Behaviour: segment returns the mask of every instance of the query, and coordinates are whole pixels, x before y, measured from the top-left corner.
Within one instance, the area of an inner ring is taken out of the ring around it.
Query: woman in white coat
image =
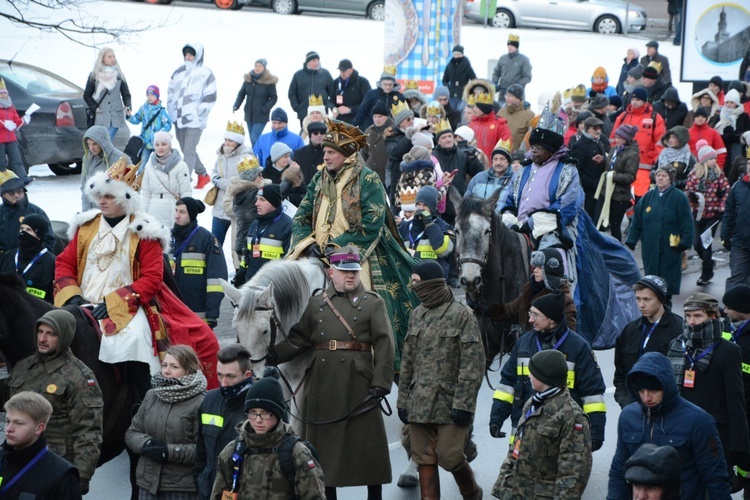
[[[154,152],[149,159],[144,171],[141,189],[142,205],[143,210],[158,220],[166,227],[172,227],[174,223],[174,213],[177,199],[192,195],[189,170],[180,153],[172,148],[172,137],[169,133],[161,131],[154,135]]]

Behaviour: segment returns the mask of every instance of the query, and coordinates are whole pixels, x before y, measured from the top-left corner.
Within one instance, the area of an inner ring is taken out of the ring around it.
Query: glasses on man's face
[[[529,317],[535,319],[535,320],[540,318],[541,316],[541,314],[534,311],[529,311],[528,314]]]
[[[325,135],[326,132],[320,131],[315,131],[310,134],[312,135]]]
[[[24,193],[24,189],[22,188],[18,189],[5,191],[8,195],[20,195]]]
[[[530,150],[540,150],[538,151],[544,150],[544,147],[542,145],[538,144],[535,144],[530,146]]]
[[[256,420],[259,418],[262,420],[266,420],[270,419],[273,415],[271,412],[267,411],[263,411],[259,412],[248,412],[248,419],[252,420]]]

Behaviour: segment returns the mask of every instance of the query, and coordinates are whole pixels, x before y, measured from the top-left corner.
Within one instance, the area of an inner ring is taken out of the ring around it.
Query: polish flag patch
[[[314,460],[310,460],[306,462],[308,463],[307,464],[309,469],[313,469],[317,466],[316,465]]]
[[[577,424],[574,424],[574,430],[578,431],[582,431],[583,429],[583,424],[579,423],[575,423]]]
[[[87,385],[90,387],[92,387],[96,385],[96,383],[95,379],[88,379],[87,381]]]

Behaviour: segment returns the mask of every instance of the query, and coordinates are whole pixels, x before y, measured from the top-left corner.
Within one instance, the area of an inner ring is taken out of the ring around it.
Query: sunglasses
[[[315,131],[311,132],[311,135],[325,135],[326,132],[318,131]]]

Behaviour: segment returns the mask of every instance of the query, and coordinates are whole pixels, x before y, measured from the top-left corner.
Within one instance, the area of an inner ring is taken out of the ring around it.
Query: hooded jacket
[[[70,347],[76,333],[76,321],[71,313],[60,309],[49,311],[36,322],[36,329],[41,324],[45,324],[58,334],[58,345],[54,354],[46,355],[36,353],[18,362],[6,383],[9,389],[9,397],[24,391],[40,392],[52,405],[53,411],[45,432],[50,450],[65,458],[78,468],[81,478],[90,480],[97,466],[102,440],[103,403],[101,390],[91,369],[72,354]],[[34,335],[36,343],[38,336]]]
[[[662,137],[661,143],[664,147],[657,158],[657,167],[664,165],[670,165],[675,171],[675,175],[674,184],[676,188],[684,191],[688,177],[696,163],[696,159],[690,150],[689,143],[690,136],[687,128],[680,125],[668,130]],[[678,139],[678,145],[675,149],[669,146],[669,138],[673,135]]]
[[[83,140],[83,148],[84,154],[82,162],[81,185],[82,190],[92,176],[99,172],[104,172],[113,164],[122,157],[124,153],[114,147],[107,129],[104,126],[96,125],[89,128],[84,135]],[[82,211],[97,208],[85,194],[82,194]],[[89,148],[87,143],[87,139],[93,140],[101,149],[100,154],[93,154]],[[127,155],[125,155],[128,166],[132,163]]]
[[[169,82],[167,108],[176,128],[193,128],[206,129],[208,116],[217,99],[217,88],[215,78],[211,70],[204,65],[204,49],[201,43],[189,43],[184,46],[189,47],[195,51],[195,60],[191,62],[186,61],[177,68],[172,75]]]
[[[708,413],[679,396],[671,362],[663,355],[658,353],[645,353],[626,377],[626,384],[637,402],[630,404],[623,409],[618,422],[618,439],[617,446],[609,473],[608,500],[629,499],[631,494],[624,478],[625,463],[643,443],[652,443],[660,446],[669,445],[674,447],[680,455],[683,500],[696,500],[705,498],[707,492],[712,499],[730,499],[730,487],[727,467],[715,421]],[[660,404],[650,408],[642,403],[633,384],[634,376],[645,375],[656,379],[663,390],[663,397]]]
[[[245,101],[244,112],[244,120],[249,123],[267,123],[269,120],[270,113],[278,98],[276,86],[278,82],[278,77],[274,76],[267,69],[256,79],[251,71],[243,76],[243,83],[237,95],[234,105],[234,109],[239,109],[243,101]]]
[[[39,214],[49,221],[47,214],[41,208],[34,204],[29,202],[27,195],[22,199],[11,206],[4,197],[0,205],[0,253],[14,250],[19,247],[18,238],[21,222],[25,216],[35,214]],[[44,245],[50,251],[54,250],[56,239],[55,233],[50,229],[47,233],[44,239]]]
[[[665,90],[660,99],[653,102],[653,109],[664,118],[667,130],[679,125],[683,125],[686,121],[688,113],[687,105],[679,99],[678,91],[674,87],[670,87]],[[666,100],[678,103],[672,110],[666,106]]]

